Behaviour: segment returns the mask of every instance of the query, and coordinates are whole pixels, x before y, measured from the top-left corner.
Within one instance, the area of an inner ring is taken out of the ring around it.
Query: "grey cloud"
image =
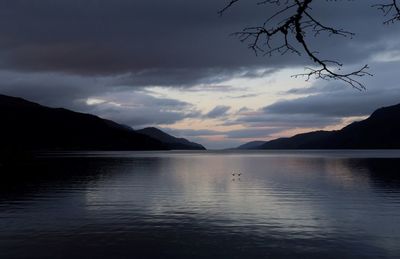
[[[238,89],[228,86],[211,87],[233,78],[251,78],[262,77],[279,69],[310,64],[306,57],[293,55],[276,55],[272,57],[255,56],[246,46],[237,39],[228,35],[245,27],[260,24],[273,9],[266,6],[256,6],[257,1],[241,1],[220,18],[216,13],[228,1],[222,0],[188,1],[178,0],[163,1],[151,0],[57,0],[30,1],[26,0],[0,0],[0,89],[1,93],[24,97],[54,107],[60,106],[84,112],[91,112],[136,127],[145,125],[170,124],[188,118],[207,118],[191,105],[183,101],[154,97],[142,87],[151,86],[167,86],[202,91],[225,91],[233,98],[251,97],[252,93],[232,93]],[[281,94],[298,95],[296,99],[280,101],[259,110],[242,110],[227,121],[226,125],[244,125],[254,129],[247,132],[248,136],[261,134],[260,128],[322,127],[340,122],[343,117],[368,114],[378,107],[400,102],[397,73],[399,62],[376,63],[370,64],[375,77],[366,79],[367,92],[357,92],[352,89],[344,88],[336,82],[323,83],[319,81],[308,89],[293,89]],[[314,1],[312,10],[323,23],[356,32],[354,39],[330,37],[326,34],[316,39],[310,35],[305,35],[311,46],[323,58],[337,58],[350,68],[374,60],[379,53],[390,53],[397,50],[400,41],[398,24],[387,26],[381,24],[385,19],[378,10],[370,7],[376,0],[359,1]],[[217,106],[207,115],[215,118],[227,115],[229,106]],[[89,98],[106,99],[104,103],[89,106],[84,102]],[[232,139],[223,142],[236,141],[233,137],[247,135],[243,132],[230,132]],[[203,131],[204,137],[222,133],[215,131]],[[193,138],[202,138],[192,131]],[[209,141],[210,146],[220,145]]]
[[[253,112],[252,111],[250,108],[246,107],[241,107],[237,112],[238,115],[243,114],[245,114],[249,112]]]
[[[383,106],[393,105],[400,102],[400,92],[396,89],[387,89],[382,92],[373,91],[367,93],[349,92],[345,92],[334,94],[321,94],[297,99],[278,102],[264,108],[265,112],[276,114],[312,114],[330,117],[340,117],[363,116],[371,114],[374,110]]]
[[[74,75],[66,75],[55,73],[25,73],[0,70],[0,93],[20,97],[33,101],[38,102],[44,105],[55,107],[63,107],[73,109],[79,109],[79,100],[85,99],[89,96],[104,92],[109,90],[108,85],[114,79],[105,77],[91,78]]]
[[[339,117],[326,117],[318,115],[312,114],[280,114],[268,113],[262,110],[250,115],[242,116],[234,120],[229,121],[224,124],[227,125],[234,125],[241,124],[251,128],[254,127],[273,127],[283,129],[281,131],[296,128],[319,128],[340,123],[342,119]]]
[[[101,117],[111,119],[118,122],[132,127],[137,129],[140,128],[162,124],[171,124],[189,117],[191,117],[191,115],[185,113],[181,113],[176,111],[161,111],[156,108],[137,108],[137,109],[126,107],[121,108],[119,107],[105,106],[107,107],[97,107],[91,110],[91,113],[99,115]]]
[[[322,82],[318,83],[309,87],[297,88],[293,88],[286,91],[279,93],[282,95],[309,95],[322,93],[331,92],[341,91],[348,87],[349,86],[338,84],[329,84]]]
[[[400,103],[400,93],[397,72],[400,62],[387,62],[385,63],[374,63],[376,75],[368,80],[369,84],[367,91],[357,91],[348,87],[344,87],[336,82],[324,82],[316,81],[315,84],[308,88],[298,89],[291,89],[286,93],[293,94],[299,94],[299,97],[292,99],[283,99],[256,111],[245,109],[237,114],[238,118],[224,123],[228,125],[243,124],[249,127],[258,127],[267,126],[271,127],[302,128],[322,128],[326,126],[338,124],[345,118],[356,116],[366,116],[371,114],[375,110],[381,107]]]
[[[128,74],[123,80],[119,81],[120,84],[131,86],[176,86],[180,87],[193,86],[197,84],[204,83],[213,83],[213,84],[221,82],[229,78],[229,75],[225,73],[227,71],[221,68],[193,69],[188,68],[174,69],[167,69],[155,69],[143,70],[136,72]]]
[[[194,106],[186,102],[173,99],[156,97],[152,96],[150,92],[140,89],[128,89],[125,87],[117,86],[109,87],[119,80],[114,77],[101,77],[93,78],[74,75],[62,75],[55,73],[25,73],[5,71],[0,71],[0,93],[24,98],[47,106],[67,108],[76,111],[95,114],[104,118],[110,119],[134,127],[163,124],[172,124],[178,121],[188,118],[201,117],[202,115]],[[87,100],[92,100],[92,105],[88,105]]]
[[[166,2],[143,0],[136,1],[118,0],[110,2],[105,0],[87,1],[70,0],[52,1],[44,0],[42,1],[3,1],[0,5],[0,14],[4,22],[0,24],[0,66],[19,70],[36,71],[57,71],[88,75],[132,73],[136,76],[140,75],[151,81],[156,73],[158,78],[165,76],[166,81],[185,81],[186,73],[193,73],[197,70],[202,71],[199,75],[208,80],[210,76],[207,71],[211,69],[215,77],[227,69],[238,68],[244,65],[253,65],[252,57],[243,51],[242,59],[236,58],[242,45],[226,36],[234,29],[233,23],[239,19],[228,18],[222,19],[215,13],[225,1],[204,1],[200,2],[175,0]],[[237,55],[231,55],[234,50]]]
[[[182,86],[203,83],[217,82],[233,76],[248,77],[259,77],[283,67],[307,64],[307,59],[290,55],[282,56],[278,55],[270,58],[256,57],[238,40],[227,35],[246,26],[259,24],[274,9],[267,6],[256,6],[257,1],[242,1],[223,16],[219,17],[216,12],[228,2],[224,0],[187,1],[175,0],[170,1],[140,0],[135,1],[123,0],[108,1],[104,0],[70,0],[50,1],[5,0],[0,3],[0,15],[3,21],[0,25],[0,68],[4,68],[23,71],[58,72],[91,76],[98,75],[112,75],[131,74],[126,83],[132,86],[162,85],[169,86]],[[343,1],[339,2],[315,1],[312,11],[326,24],[334,24],[357,33],[354,40],[335,38],[335,45],[331,44],[332,38],[326,35],[314,40],[312,36],[307,38],[315,50],[320,51],[323,57],[337,56],[340,60],[353,64],[365,59],[373,52],[394,49],[386,43],[388,38],[398,39],[398,27],[393,26],[388,30],[383,29],[381,23],[384,19],[376,9],[370,7],[375,1],[366,1]],[[368,28],[364,25],[368,20]]]
[[[205,117],[210,118],[216,118],[225,116],[230,109],[230,107],[228,106],[220,105],[215,107],[205,115]]]
[[[218,85],[210,84],[208,85],[199,85],[188,88],[181,89],[186,92],[204,92],[202,93],[209,92],[233,92],[238,91],[243,89],[239,89],[230,85]]]
[[[253,93],[255,94],[246,94],[235,96],[230,96],[227,98],[235,99],[239,99],[248,98],[255,97],[259,95],[258,93]]]
[[[118,92],[104,95],[91,97],[95,100],[105,100],[86,107],[86,111],[136,128],[165,124],[171,124],[187,118],[196,118],[201,116],[201,113],[194,108],[191,104],[173,99],[154,97],[145,93],[137,92]]]

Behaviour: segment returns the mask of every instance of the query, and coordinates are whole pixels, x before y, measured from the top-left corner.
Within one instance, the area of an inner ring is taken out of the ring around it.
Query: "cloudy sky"
[[[315,39],[309,34],[310,45],[321,57],[338,59],[345,64],[344,69],[352,70],[368,63],[374,76],[361,78],[368,90],[358,91],[338,81],[306,80],[290,76],[302,72],[310,62],[307,57],[292,54],[268,56],[256,55],[247,48],[247,44],[230,35],[247,26],[260,25],[276,8],[270,5],[257,5],[258,0],[244,0],[230,9],[221,17],[217,13],[228,0],[171,0],[167,1],[145,0],[1,0],[0,8],[0,93],[21,97],[53,107],[64,107],[78,111],[91,113],[131,126],[136,129],[148,126],[157,126],[177,136],[189,138],[211,148],[227,148],[252,140],[265,140],[316,129],[335,129],[355,120],[362,119],[378,107],[400,103],[400,23],[382,25],[386,18],[372,5],[386,0],[324,1],[314,1],[311,12],[324,23],[355,32],[353,39],[322,35]]]

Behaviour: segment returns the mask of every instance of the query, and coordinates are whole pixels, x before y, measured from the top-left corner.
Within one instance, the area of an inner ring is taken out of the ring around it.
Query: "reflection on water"
[[[155,153],[78,153],[42,155],[36,162],[28,165],[0,169],[3,179],[0,192],[0,258],[33,258],[110,257],[147,258],[151,257],[172,258],[245,258],[260,257],[282,258],[293,257],[316,258],[391,258],[400,256],[400,176],[398,172],[400,160],[395,152],[306,152],[184,153],[159,152]],[[239,180],[238,172],[242,173]]]

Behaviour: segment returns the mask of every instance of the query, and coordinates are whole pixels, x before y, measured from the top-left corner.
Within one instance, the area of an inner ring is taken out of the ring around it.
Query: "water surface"
[[[267,152],[99,152],[42,154],[30,165],[11,168],[0,168],[2,177],[0,196],[0,258],[227,258],[400,258],[400,151],[271,151]]]

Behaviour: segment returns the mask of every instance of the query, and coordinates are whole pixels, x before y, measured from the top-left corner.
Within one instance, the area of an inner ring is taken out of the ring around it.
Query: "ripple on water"
[[[51,258],[56,255],[60,257],[152,257],[245,258],[269,256],[273,258],[291,257],[324,258],[388,258],[400,256],[400,221],[400,177],[397,173],[400,163],[394,154],[388,154],[389,159],[385,159],[383,153],[319,153],[282,152],[275,153],[166,153],[106,153],[84,154],[79,153],[46,155],[37,166],[30,167],[32,179],[22,184],[18,181],[4,182],[0,195],[0,258],[25,257]],[[242,173],[240,179],[231,177],[233,171]]]

